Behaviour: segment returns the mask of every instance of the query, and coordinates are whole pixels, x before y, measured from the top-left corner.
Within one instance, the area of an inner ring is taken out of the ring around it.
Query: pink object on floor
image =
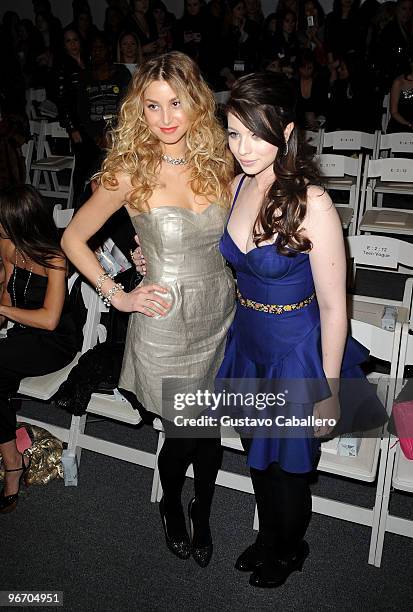
[[[32,446],[32,443],[30,438],[25,427],[21,427],[16,430],[16,442],[17,448],[20,453],[23,453],[24,451]]]
[[[413,461],[413,400],[408,400],[408,401],[396,403],[393,406],[393,414],[397,435],[399,436],[400,446],[406,458]]]

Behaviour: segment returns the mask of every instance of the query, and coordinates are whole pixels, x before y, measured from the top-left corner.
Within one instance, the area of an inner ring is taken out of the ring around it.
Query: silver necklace
[[[175,165],[183,165],[187,164],[187,160],[184,158],[176,158],[163,154],[162,156],[162,160],[170,164]]]
[[[17,302],[16,295],[15,286],[17,271],[17,256],[19,253],[22,263],[26,264],[28,262],[16,248],[15,253],[15,263],[13,277],[12,282],[13,304],[14,307],[17,307]],[[33,270],[33,262],[30,267],[29,272],[28,278],[23,292],[23,300],[25,306],[26,304],[26,297],[27,291],[31,278]],[[23,268],[26,269],[28,268]]]

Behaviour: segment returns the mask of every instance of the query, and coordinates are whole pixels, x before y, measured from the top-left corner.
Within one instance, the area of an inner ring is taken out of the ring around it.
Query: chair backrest
[[[401,132],[399,133],[381,134],[378,145],[379,154],[382,151],[389,151],[391,155],[395,153],[404,153],[413,154],[413,132]]]
[[[373,234],[372,235],[364,234],[362,235],[350,236],[345,239],[349,257],[354,260],[355,265],[397,270],[400,265],[404,266],[411,267],[413,272],[413,244],[395,238]]]
[[[371,357],[389,363],[389,374],[375,373],[371,378],[379,380],[385,378],[388,383],[385,390],[377,391],[378,395],[382,395],[387,413],[391,413],[394,398],[396,391],[396,381],[401,330],[401,325],[397,323],[395,331],[389,331],[367,322],[351,318],[349,324],[349,330],[352,336],[368,349]]]
[[[53,217],[57,228],[62,229],[67,227],[70,222],[72,218],[74,213],[74,209],[62,209],[62,204],[55,204],[53,211]]]
[[[360,302],[365,302],[382,305],[392,305],[398,308],[404,308],[406,320],[411,319],[413,287],[413,276],[404,280],[406,273],[413,272],[413,244],[391,237],[374,234],[363,234],[346,237],[345,242],[348,258],[352,260],[352,266],[351,270],[354,286],[354,280],[358,271],[366,270],[374,272],[387,272],[400,274],[404,285],[402,299],[397,299],[386,297],[373,297],[369,295],[355,295],[351,297]],[[384,287],[384,294],[388,293],[387,287]]]
[[[230,95],[230,91],[221,91],[219,92],[215,92],[214,95],[215,100],[217,104],[222,105],[226,104],[228,100]]]
[[[383,182],[398,182],[402,183],[413,182],[413,159],[390,157],[392,158],[378,159],[368,159],[366,164],[365,175],[368,178],[378,178]]]
[[[43,150],[44,149],[42,139],[43,141],[43,128],[42,124],[44,120],[42,121],[30,120],[29,122],[31,138],[33,139],[34,143],[34,148],[36,153],[35,157],[37,161],[42,158]]]
[[[74,315],[77,328],[79,331],[79,338],[81,346],[81,352],[84,353],[95,345],[99,337],[100,342],[105,340],[105,330],[100,324],[101,312],[108,312],[108,308],[103,303],[93,288],[79,277],[78,273],[74,273],[68,280],[68,284],[71,308]]]
[[[25,162],[26,173],[25,182],[29,184],[30,182],[30,171],[32,160],[34,149],[34,140],[30,139],[28,142],[23,144],[21,148],[22,152]]]
[[[44,159],[53,155],[50,144],[50,139],[65,139],[68,143],[68,148],[70,148],[70,140],[66,129],[62,128],[58,122],[49,122],[44,119],[39,122],[30,122],[31,132],[33,134],[38,134],[36,146],[36,160]]]
[[[316,156],[322,176],[329,178],[334,178],[343,177],[347,175],[352,176],[357,176],[359,173],[360,159],[355,159],[343,155],[333,154],[323,154]]]
[[[44,136],[49,136],[53,138],[63,138],[68,139],[69,137],[68,133],[65,128],[64,128],[57,122],[43,122],[44,132]]]
[[[389,93],[384,96],[382,106],[382,133],[386,133],[390,117],[390,93]]]
[[[46,100],[46,90],[43,88],[30,88],[26,90],[26,112],[29,120],[38,118],[38,116],[35,105],[32,103],[35,102],[40,103]]]
[[[395,368],[397,368],[397,348],[394,344],[394,332],[386,330],[372,324],[352,318],[349,323],[351,336],[357,340],[370,351],[370,356],[390,363],[394,363]]]
[[[327,148],[332,148],[333,150],[358,152],[364,149],[373,152],[375,151],[378,134],[373,134],[357,131],[336,131],[334,132],[324,132],[322,147],[322,151]]]

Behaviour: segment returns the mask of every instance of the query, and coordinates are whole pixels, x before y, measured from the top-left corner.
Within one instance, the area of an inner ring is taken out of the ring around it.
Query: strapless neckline
[[[213,203],[207,206],[202,212],[198,213],[189,209],[175,205],[169,205],[154,207],[147,211],[144,211],[138,214],[131,217],[132,223],[134,219],[135,219],[143,215],[147,215],[157,211],[161,211],[165,209],[168,210],[179,210],[184,211],[196,216],[201,217],[207,213],[211,209],[219,205]]]

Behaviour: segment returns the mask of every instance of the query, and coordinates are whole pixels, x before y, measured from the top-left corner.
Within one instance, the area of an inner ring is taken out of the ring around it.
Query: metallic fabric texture
[[[172,302],[171,308],[165,316],[148,317],[140,313],[133,313],[130,317],[123,363],[119,386],[136,394],[138,400],[146,409],[162,416],[162,379],[191,378],[201,381],[205,388],[213,388],[215,375],[223,357],[226,335],[235,313],[235,293],[233,277],[218,249],[218,244],[226,222],[227,211],[216,204],[211,204],[200,215],[184,208],[169,206],[160,207],[132,218],[146,260],[147,272],[143,284],[157,283],[167,289],[166,299]]]

